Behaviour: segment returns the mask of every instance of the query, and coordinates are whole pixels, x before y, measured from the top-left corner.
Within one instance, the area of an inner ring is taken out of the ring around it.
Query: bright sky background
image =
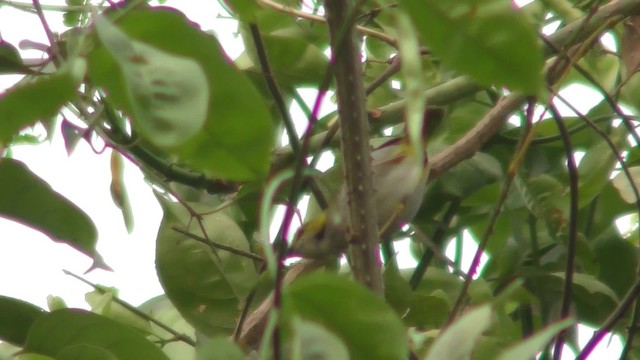
[[[139,170],[133,165],[125,161],[125,182],[135,218],[135,228],[131,235],[126,232],[120,211],[112,202],[110,192],[110,149],[98,155],[84,142],[80,142],[73,154],[67,157],[61,133],[57,130],[52,141],[38,146],[27,145],[12,147],[13,157],[26,163],[30,169],[44,179],[55,189],[83,209],[95,222],[99,235],[98,250],[114,271],[96,270],[83,276],[92,282],[119,288],[121,299],[137,305],[163,292],[157,278],[154,265],[156,233],[162,216],[161,209]],[[90,266],[92,260],[67,246],[55,243],[41,233],[0,217],[0,294],[25,300],[47,309],[47,295],[61,296],[70,307],[88,308],[83,296],[92,288],[62,273],[62,268],[82,275]],[[213,30],[231,57],[237,56],[244,50],[235,37],[237,26],[233,20],[219,18],[220,6],[216,0],[168,0],[165,5],[178,8],[205,30]],[[0,37],[17,47],[23,38],[47,44],[41,24],[35,15],[4,6],[0,8]],[[584,88],[565,92],[564,96],[572,100],[582,99],[576,105],[580,108],[581,103],[588,108],[599,101],[600,94]],[[606,338],[590,359],[610,359],[619,355],[620,343],[616,339],[609,345]],[[54,31],[63,32],[62,13],[47,12],[47,18]],[[20,76],[0,76],[0,93],[20,79]],[[23,50],[23,57],[40,58],[42,53],[32,50]],[[584,326],[580,336],[582,344],[592,335]],[[312,99],[316,92],[311,89],[302,94]],[[471,257],[474,250],[465,244],[467,258]],[[42,1],[42,3],[62,5],[65,1]],[[571,351],[565,351],[562,359],[572,359]],[[413,261],[409,257],[399,258],[401,264]],[[44,130],[40,128],[35,132],[44,136]],[[406,248],[407,242],[396,249]],[[451,254],[453,249],[449,248],[447,253]]]

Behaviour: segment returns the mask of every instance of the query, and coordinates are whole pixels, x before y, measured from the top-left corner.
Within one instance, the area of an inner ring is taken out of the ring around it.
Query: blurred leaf
[[[114,58],[124,76],[128,98],[132,108],[134,123],[142,136],[155,145],[162,147],[175,147],[184,143],[201,131],[207,118],[209,93],[209,88],[204,71],[197,61],[189,57],[179,56],[131,39],[121,30],[103,17],[99,16],[95,18],[96,31],[102,43]]]
[[[430,49],[447,64],[473,77],[483,85],[504,85],[516,91],[522,91],[528,94],[536,94],[541,88],[543,84],[541,73],[543,64],[541,51],[538,42],[536,33],[525,15],[513,7],[509,0],[461,0],[453,2],[445,2],[436,0],[420,1],[403,0],[399,2],[400,6],[406,9]]]
[[[111,288],[112,289],[105,289],[106,292],[97,290],[85,294],[85,300],[91,307],[92,312],[113,320],[117,321],[132,328],[135,328],[144,333],[149,333],[151,329],[149,321],[141,317],[113,300],[115,289]]]
[[[570,326],[574,323],[574,319],[566,319],[561,321],[551,324],[536,333],[532,336],[502,351],[497,359],[498,360],[526,359],[534,357],[540,352],[544,350],[544,348],[554,336],[564,329]]]
[[[636,246],[625,240],[620,237],[615,229],[611,229],[610,235],[603,237],[594,243],[593,249],[601,269],[597,278],[616,293],[618,297],[622,298],[636,281],[636,270],[638,266],[638,252]]]
[[[613,178],[612,182],[613,186],[617,189],[623,200],[631,204],[634,204],[640,200],[636,198],[629,180],[625,174],[622,171]],[[636,166],[628,169],[631,175],[632,179],[631,179],[636,187],[640,192],[640,167]]]
[[[393,310],[379,297],[358,284],[333,274],[327,273],[313,273],[299,279],[283,292],[283,312],[291,316],[296,315],[324,326],[331,332],[339,337],[348,346],[351,359],[402,359],[407,357],[407,340],[404,326]]]
[[[454,360],[461,360],[470,359],[475,346],[479,338],[491,325],[492,311],[491,305],[487,304],[465,312],[459,319],[454,322],[437,337],[428,354],[424,360],[439,360],[443,359]]]
[[[203,225],[207,235],[204,236],[197,222],[181,204],[162,201],[164,216],[158,233],[156,253],[156,267],[160,281],[168,297],[185,319],[199,331],[209,336],[228,335],[233,331],[241,305],[258,279],[253,260],[221,250],[212,251],[210,247],[173,230],[173,225],[214,242],[249,252],[249,243],[243,232],[233,220],[222,212],[216,212],[203,216]]]
[[[47,303],[49,311],[52,311],[64,309],[68,308],[67,304],[66,303],[62,298],[58,296],[48,295],[47,298]]]
[[[92,345],[82,344],[77,344],[68,346],[60,350],[60,351],[56,356],[56,360],[83,360],[87,359],[96,360],[120,360],[114,354],[105,348]]]
[[[265,176],[270,164],[268,160],[273,140],[270,116],[258,92],[246,77],[231,65],[215,38],[202,32],[182,14],[171,8],[164,7],[153,9],[135,9],[119,16],[117,26],[132,40],[156,49],[174,58],[190,59],[199,65],[204,72],[209,92],[208,104],[209,110],[204,126],[192,139],[177,147],[165,149],[193,168],[227,180],[248,180],[261,179]],[[134,107],[128,97],[125,76],[115,60],[104,47],[98,46],[89,54],[90,76],[94,83],[105,88],[112,103],[129,114],[135,114]]]
[[[64,104],[74,98],[78,80],[69,70],[61,70],[49,76],[39,76],[32,82],[11,87],[6,93],[0,95],[0,119],[4,119],[0,123],[0,144],[7,144],[16,133],[23,128],[31,125],[37,121],[53,117]]]
[[[253,22],[255,19],[256,12],[260,9],[257,2],[254,0],[223,0],[239,17],[241,21],[248,22]]]
[[[383,275],[385,298],[388,303],[393,307],[399,316],[403,316],[409,308],[411,301],[412,291],[408,281],[403,278],[402,277],[394,266],[387,266],[384,270]]]
[[[610,176],[611,172],[614,168],[616,158],[609,146],[604,140],[600,140],[596,145],[588,149],[578,165],[579,185],[579,203],[581,208],[589,204],[594,198],[600,194],[605,186],[611,181]],[[613,140],[620,146],[621,136],[613,136]]]
[[[43,180],[29,170],[25,164],[16,160],[4,158],[0,162],[0,215],[33,228],[41,232],[57,242],[63,242],[91,257],[94,261],[92,268],[108,268],[96,250],[97,232],[92,220],[79,208],[54,190]]]
[[[68,156],[70,156],[81,139],[85,138],[85,130],[75,125],[68,120],[64,116],[60,125],[62,136],[64,140],[65,144],[65,148]]]
[[[129,234],[132,233],[134,225],[134,219],[125,183],[123,177],[124,164],[123,163],[122,156],[115,150],[111,152],[111,173],[112,179],[110,189],[113,202],[121,211],[126,229]]]
[[[238,345],[232,342],[228,339],[224,337],[215,337],[205,342],[202,346],[198,348],[197,355],[197,360],[246,360],[247,358]]]
[[[0,340],[8,342],[18,346],[23,346],[26,342],[28,332],[33,323],[40,317],[47,313],[44,310],[34,305],[21,300],[0,295]]]
[[[445,325],[449,316],[449,312],[451,308],[448,297],[442,290],[437,290],[429,295],[418,293],[413,294],[409,299],[411,301],[409,311],[403,318],[407,326],[413,326],[429,328],[439,328]]]
[[[186,321],[165,294],[154,297],[137,307],[144,312],[153,318],[168,326],[176,332],[194,339],[196,337],[194,328]],[[183,342],[177,341],[165,344],[162,348],[163,352],[171,359],[193,359],[196,355],[196,349],[192,346]],[[159,338],[166,339],[172,338],[174,335],[151,322],[152,333]]]
[[[442,191],[459,198],[465,198],[481,188],[487,185],[495,182],[502,178],[502,165],[493,157],[485,153],[478,152],[472,158],[462,162],[441,176]]]
[[[76,345],[94,346],[106,350],[114,355],[119,360],[140,360],[168,359],[161,350],[136,330],[101,316],[81,310],[68,309],[55,311],[44,316],[39,317],[30,329],[25,347],[25,351],[38,353],[51,356],[55,356],[68,347]]]
[[[340,338],[322,326],[311,321],[294,318],[292,322],[293,339],[290,343],[293,353],[293,358],[308,359],[345,360],[350,359],[348,350],[346,346],[340,339]]]
[[[22,59],[18,50],[11,44],[5,41],[0,39],[0,74],[6,74],[21,73],[28,74],[33,72],[23,64]]]

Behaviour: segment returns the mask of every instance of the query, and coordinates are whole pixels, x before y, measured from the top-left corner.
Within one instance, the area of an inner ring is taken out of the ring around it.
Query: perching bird
[[[396,231],[398,227],[411,221],[421,206],[425,191],[429,170],[426,152],[423,157],[418,156],[410,145],[406,135],[386,142],[373,150],[372,155],[373,184],[375,192],[375,204],[378,216],[378,227],[381,239]],[[348,247],[348,230],[347,218],[348,214],[346,186],[343,185],[338,195],[328,208],[300,227],[290,247],[290,254],[304,257],[319,259],[342,253]],[[429,125],[424,134],[426,139],[434,127]],[[443,114],[441,109],[436,109],[440,119],[432,119],[438,123]]]

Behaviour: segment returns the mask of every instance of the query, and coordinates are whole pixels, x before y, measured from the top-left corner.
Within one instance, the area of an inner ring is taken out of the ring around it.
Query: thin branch
[[[560,319],[568,318],[572,302],[573,288],[573,278],[575,270],[575,262],[578,225],[578,171],[570,136],[566,127],[556,107],[550,102],[549,110],[556,123],[563,142],[567,159],[567,168],[569,180],[570,196],[570,209],[568,233],[567,255],[563,296],[561,306]],[[554,360],[560,360],[564,343],[565,330],[563,330],[557,336],[554,349]]]
[[[206,245],[214,249],[219,249],[241,256],[257,261],[264,262],[264,258],[255,254],[239,249],[215,242],[206,239],[202,237],[192,233],[175,225],[172,225],[171,228],[175,231],[192,239],[196,241]]]
[[[324,17],[303,12],[287,6],[275,2],[271,0],[258,0],[258,2],[268,7],[278,11],[292,15],[296,17],[320,23],[324,23],[327,21]],[[357,31],[364,35],[381,40],[381,41],[385,42],[395,48],[397,47],[397,41],[392,37],[386,34],[364,27],[355,25],[356,31]]]
[[[122,306],[129,311],[130,311],[141,318],[154,324],[173,335],[176,340],[183,342],[194,347],[196,346],[196,342],[187,335],[179,333],[178,332],[162,322],[145,313],[134,306],[122,300],[115,295],[112,294],[113,301]],[[67,270],[62,270],[65,274],[73,277],[90,286],[102,294],[106,294],[108,292],[101,287]]]
[[[460,200],[454,200],[449,205],[444,215],[441,223],[435,232],[432,238],[434,243],[439,245],[443,243],[446,232],[449,228],[451,223],[459,208],[460,204]],[[413,272],[409,282],[412,289],[416,290],[421,282],[435,253],[434,251],[427,248],[424,252]]]
[[[611,332],[614,327],[625,315],[629,309],[638,298],[640,294],[640,281],[637,281],[629,291],[619,305],[598,330],[594,334],[581,351],[576,358],[576,360],[586,360],[594,349],[607,334]],[[629,352],[624,349],[620,359],[626,359],[626,354]],[[635,326],[632,322],[631,327]]]
[[[60,60],[59,56],[60,54],[57,43],[54,36],[53,32],[50,27],[47,21],[45,16],[41,5],[39,0],[32,0],[33,6],[45,32],[47,38],[50,44],[51,53],[51,57],[56,65],[60,65]]]
[[[261,70],[269,90],[281,116],[289,139],[289,142],[294,153],[298,153],[300,149],[299,141],[297,137],[296,129],[279,87],[277,83],[271,68],[263,39],[260,31],[258,25],[254,23],[250,23],[249,26],[252,39],[256,49],[256,53],[260,64]]]

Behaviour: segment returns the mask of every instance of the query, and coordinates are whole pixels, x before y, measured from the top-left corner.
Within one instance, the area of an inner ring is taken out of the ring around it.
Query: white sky
[[[14,157],[25,162],[31,170],[47,181],[52,187],[83,209],[95,222],[99,235],[98,250],[114,271],[96,270],[84,276],[92,282],[119,288],[121,299],[137,305],[163,292],[157,279],[154,263],[155,251],[155,238],[162,214],[159,205],[138,169],[125,160],[125,180],[135,218],[135,227],[132,234],[127,234],[120,212],[113,204],[109,190],[110,182],[110,149],[98,156],[85,142],[81,142],[71,156],[67,156],[59,130],[51,142],[37,146],[25,145],[12,148]],[[81,274],[90,267],[92,260],[67,246],[55,243],[41,233],[0,217],[0,294],[22,299],[45,308],[47,295],[61,296],[70,307],[88,308],[83,295],[93,289],[62,273],[62,268]],[[244,50],[233,34],[237,28],[234,21],[218,18],[220,8],[217,1],[175,0],[164,4],[181,9],[191,20],[200,24],[204,30],[213,30],[231,57],[236,57]],[[0,8],[0,34],[4,40],[16,46],[24,39],[46,43],[46,37],[36,16],[5,6]],[[590,359],[607,359],[620,352],[620,343],[616,339],[610,344],[602,342]],[[599,94],[588,91],[577,91],[573,89],[564,95],[580,98],[573,104],[589,106],[597,103]],[[62,13],[47,12],[47,18],[55,31],[62,30]],[[0,92],[19,80],[20,76],[0,76]],[[22,52],[25,57],[40,58],[40,52],[31,50]],[[581,328],[581,344],[592,335],[588,329]],[[466,257],[472,257],[473,250],[465,243]],[[42,1],[43,4],[64,4],[64,1]],[[563,359],[573,358],[570,351],[565,351]],[[400,262],[414,261],[407,256]],[[409,244],[405,243],[398,248],[406,249]],[[446,254],[451,254],[453,249],[449,248]]]

